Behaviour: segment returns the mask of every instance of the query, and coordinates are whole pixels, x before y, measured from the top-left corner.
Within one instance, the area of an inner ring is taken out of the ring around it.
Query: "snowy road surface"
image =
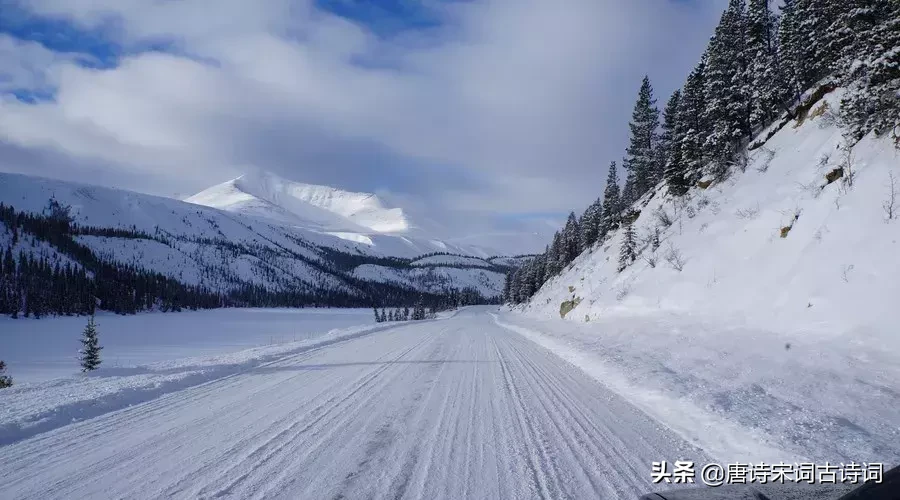
[[[497,326],[485,309],[469,309],[447,320],[411,323],[292,356],[96,418],[73,424],[0,448],[0,498],[33,499],[70,498],[448,498],[633,498],[657,488],[650,484],[651,461],[687,459],[702,463],[710,459],[577,369],[515,333]]]

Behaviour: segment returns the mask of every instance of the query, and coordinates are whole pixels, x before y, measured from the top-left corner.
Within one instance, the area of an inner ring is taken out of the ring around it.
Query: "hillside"
[[[691,190],[684,198],[670,197],[661,185],[634,205],[641,212],[633,224],[638,257],[635,263],[618,273],[619,257],[624,232],[620,230],[576,259],[563,274],[551,280],[536,294],[527,308],[532,314],[560,317],[560,302],[574,298],[580,301],[566,318],[581,321],[588,317],[622,312],[661,311],[737,318],[742,322],[779,330],[826,328],[834,332],[888,332],[900,319],[893,300],[900,295],[900,219],[900,153],[888,139],[865,138],[847,153],[842,150],[843,134],[828,118],[828,110],[836,109],[842,93],[837,90],[817,105],[812,117],[787,124],[762,146],[749,152],[745,171],[735,171],[726,181]],[[829,183],[830,174],[852,172]],[[894,204],[892,217],[889,221],[887,204]]]
[[[189,287],[181,291],[165,292],[183,296],[209,293],[223,297],[202,299],[207,302],[241,305],[284,305],[321,304],[366,306],[374,303],[413,302],[424,292],[431,303],[468,288],[484,300],[499,295],[507,266],[458,266],[443,272],[440,265],[431,265],[426,273],[418,266],[411,266],[412,257],[434,249],[432,244],[392,235],[373,235],[372,242],[360,243],[341,237],[267,218],[231,212],[170,199],[118,190],[11,174],[0,174],[0,203],[7,207],[0,225],[0,252],[8,253],[13,264],[0,267],[1,274],[13,275],[25,268],[48,279],[69,269],[85,273],[83,280],[94,280],[100,265],[118,281],[131,282],[133,273],[151,273],[140,279],[151,287]],[[71,228],[55,231],[47,213],[50,199],[70,208]],[[359,266],[378,266],[409,276],[403,280],[389,279],[379,274],[353,272]],[[26,287],[21,276],[4,284],[3,303],[24,302],[6,291]],[[167,285],[157,285],[156,274],[172,281]],[[23,297],[42,291],[20,292]],[[52,300],[35,298],[34,303]]]

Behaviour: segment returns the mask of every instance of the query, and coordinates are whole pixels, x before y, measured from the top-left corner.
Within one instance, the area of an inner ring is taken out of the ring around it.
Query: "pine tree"
[[[629,222],[625,225],[623,237],[620,249],[619,264],[617,269],[620,273],[637,259],[635,237],[632,223]]]
[[[80,351],[80,363],[82,368],[82,372],[89,372],[97,369],[101,365],[100,352],[103,348],[99,344],[99,340],[93,315],[91,316],[83,332],[81,342],[83,347]]]
[[[378,323],[382,322],[381,321],[381,318],[378,311],[377,307],[373,307],[375,321]]]
[[[563,232],[563,267],[573,261],[579,255],[579,229],[577,220],[574,212],[570,212],[565,226]]]
[[[620,191],[616,163],[612,162],[609,168],[606,185],[604,193],[600,234],[601,238],[619,226],[620,216],[622,206],[620,198]]]
[[[681,154],[682,142],[684,138],[684,127],[679,124],[679,108],[681,100],[681,90],[676,90],[667,103],[664,113],[664,123],[659,145],[660,157],[660,162],[664,167],[664,176],[670,195],[681,196],[687,192],[688,186],[685,176],[685,167]]]
[[[703,152],[703,146],[709,133],[710,124],[704,118],[706,107],[705,81],[706,61],[706,55],[692,71],[685,84],[679,104],[678,116],[676,126],[676,137],[680,138],[679,146],[679,167],[682,179],[678,181],[683,188],[680,194],[684,194],[690,186],[693,186],[702,174],[702,168],[706,161]]]
[[[659,125],[659,112],[653,94],[653,89],[648,76],[644,76],[634,108],[630,124],[631,136],[624,165],[633,179],[633,201],[641,197],[659,181],[658,174],[657,158],[655,150]]]
[[[620,195],[621,211],[629,210],[631,206],[638,200],[639,196],[637,193],[636,184],[636,179],[633,172],[628,172],[625,182]]]
[[[776,24],[774,16],[769,6],[771,0],[750,0],[747,15],[746,33],[748,63],[744,82],[747,87],[743,93],[750,98],[750,122],[752,128],[758,130],[772,122],[784,96],[782,79],[778,56]]]
[[[734,153],[740,145],[742,140],[750,134],[750,99],[745,93],[748,88],[744,81],[747,74],[746,39],[746,16],[744,10],[744,0],[731,0],[709,44],[705,75],[706,108],[703,117],[713,128],[703,144],[705,153],[712,163],[713,171],[719,177],[724,175]]]
[[[843,58],[847,67],[847,79],[851,83],[841,102],[841,111],[849,130],[850,137],[858,140],[872,130],[879,136],[893,131],[894,137],[900,137],[900,3],[889,0],[854,0],[855,8],[846,13],[841,19],[850,29],[852,40]]]
[[[6,369],[6,365],[4,361],[0,360],[0,388],[7,388],[13,386],[13,381],[11,377],[5,374]]]
[[[796,0],[784,0],[780,9],[780,17],[778,25],[778,50],[781,66],[781,92],[792,102],[791,108],[799,102],[803,90],[801,86],[801,72],[799,67],[803,48],[800,29],[801,20],[797,17]]]
[[[589,205],[582,217],[579,227],[580,231],[580,242],[579,246],[582,251],[589,249],[598,239],[600,231],[602,215],[602,202],[599,198],[590,205]]]

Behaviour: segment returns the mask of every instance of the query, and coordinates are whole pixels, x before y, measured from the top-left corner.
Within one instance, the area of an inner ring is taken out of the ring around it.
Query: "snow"
[[[660,420],[684,432],[683,412],[703,410],[709,419],[726,420],[761,435],[771,436],[768,444],[814,459],[878,460],[900,463],[900,385],[900,342],[896,330],[900,317],[896,302],[900,292],[900,220],[887,221],[881,204],[887,199],[889,174],[900,166],[900,154],[887,139],[866,138],[852,149],[853,186],[839,180],[826,186],[825,174],[842,165],[841,132],[813,113],[801,125],[791,122],[751,154],[747,170],[705,190],[695,189],[684,206],[661,194],[642,202],[635,232],[644,241],[660,223],[654,213],[664,209],[674,222],[669,228],[662,227],[655,268],[649,262],[654,251],[648,246],[637,262],[617,274],[620,234],[578,257],[562,275],[545,284],[523,311],[529,322],[554,319],[535,328],[541,340],[579,352],[586,369],[619,374],[624,392],[637,388],[636,401],[648,394],[662,394]],[[666,261],[673,247],[686,262],[681,273]],[[560,321],[561,302],[575,299],[581,302]],[[841,92],[826,96],[829,107],[836,108]]]
[[[2,440],[0,497],[23,499],[85,498],[533,498],[632,498],[657,488],[649,482],[651,461],[684,457],[705,464],[711,458],[572,366],[526,339],[495,324],[484,308],[471,308],[447,319],[374,326],[313,341],[243,352],[225,358],[163,364],[130,373],[100,373],[4,390],[0,395]]]
[[[104,368],[132,366],[186,357],[216,355],[264,345],[314,339],[334,329],[374,323],[373,312],[367,309],[324,309],[224,309],[175,313],[145,313],[127,316],[101,312],[95,317],[103,348]],[[23,318],[15,320],[0,316],[0,336],[3,346],[2,359],[7,362],[8,372],[17,384],[43,381],[71,375],[79,371],[77,356],[80,335],[86,322],[85,317],[54,317],[37,320]]]

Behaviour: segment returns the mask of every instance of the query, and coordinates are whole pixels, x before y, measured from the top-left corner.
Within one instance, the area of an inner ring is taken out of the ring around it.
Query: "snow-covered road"
[[[0,498],[291,498],[634,498],[651,490],[651,461],[685,459],[707,462],[705,455],[569,364],[521,336],[498,326],[485,309],[475,308],[445,320],[410,323],[291,356],[103,416],[67,426],[0,448]]]

